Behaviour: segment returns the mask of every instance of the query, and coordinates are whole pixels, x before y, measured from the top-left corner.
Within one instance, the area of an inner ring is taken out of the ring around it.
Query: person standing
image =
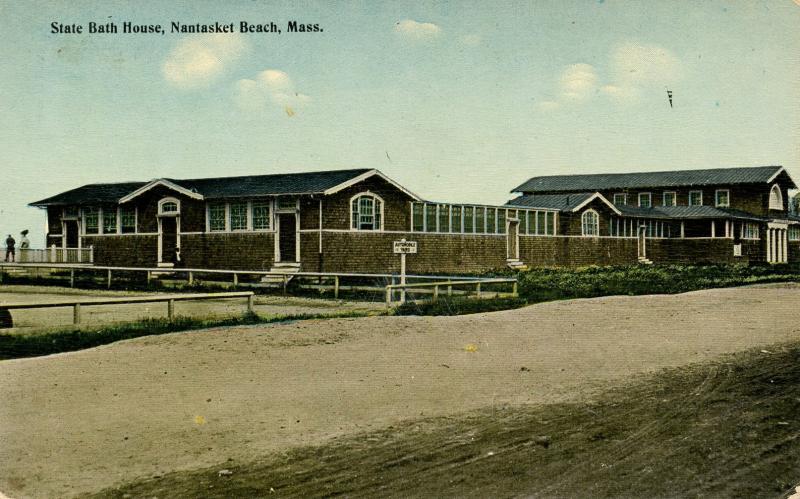
[[[25,250],[30,248],[30,242],[28,238],[27,239],[27,235],[30,231],[26,229],[22,231],[21,230],[20,250]]]
[[[8,261],[15,262],[15,248],[16,242],[14,238],[9,233],[5,242],[6,244],[6,249],[5,262],[10,262]],[[9,259],[10,256],[10,260]]]

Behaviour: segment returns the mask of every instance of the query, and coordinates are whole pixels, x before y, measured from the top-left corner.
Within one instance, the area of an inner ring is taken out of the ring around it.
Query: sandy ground
[[[305,298],[286,298],[274,296],[257,296],[255,300],[255,311],[262,315],[285,315],[330,313],[357,310],[382,310],[385,306],[381,303],[350,302]],[[174,292],[154,293],[115,291],[84,291],[58,287],[46,288],[39,286],[8,286],[0,286],[0,308],[4,304],[35,303],[54,302],[108,297],[143,296],[163,294],[174,294]],[[82,307],[82,328],[145,318],[167,317],[167,303],[144,303],[107,306]],[[72,326],[72,308],[61,308],[12,310],[15,328],[1,330],[10,333],[26,333],[63,327]],[[227,317],[241,315],[246,311],[246,299],[175,302],[175,314],[197,317]]]
[[[551,402],[590,397],[598,390],[637,374],[698,361],[755,346],[800,339],[800,286],[785,285],[704,291],[672,296],[617,297],[546,303],[511,311],[456,317],[376,317],[209,330],[135,339],[80,352],[0,362],[0,490],[14,497],[56,497],[101,489],[113,484],[172,471],[220,463],[228,459],[245,460],[264,453],[419,417],[455,413],[490,406]]]

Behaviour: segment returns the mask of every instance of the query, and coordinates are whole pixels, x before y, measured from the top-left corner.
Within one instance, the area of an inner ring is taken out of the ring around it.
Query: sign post
[[[393,241],[393,252],[400,255],[401,267],[400,284],[402,285],[406,284],[406,254],[417,254],[417,241],[408,241],[404,238],[399,241]],[[406,292],[405,288],[401,288],[401,297],[400,302],[405,304],[406,296]]]

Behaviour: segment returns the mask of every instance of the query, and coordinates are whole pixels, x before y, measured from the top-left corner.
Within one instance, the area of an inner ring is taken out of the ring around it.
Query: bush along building
[[[30,204],[47,210],[48,245],[65,248],[92,247],[96,265],[144,267],[183,265],[192,268],[326,272],[398,272],[400,263],[391,243],[404,238],[418,243],[418,253],[408,256],[408,271],[419,273],[460,273],[529,266],[575,266],[644,263],[800,262],[800,216],[789,211],[789,190],[798,188],[781,166],[758,167],[621,174],[566,175],[534,177],[511,191],[519,195],[502,206],[442,203],[424,200],[375,169],[342,170],[304,173],[196,179],[159,179],[143,182],[86,185]]]

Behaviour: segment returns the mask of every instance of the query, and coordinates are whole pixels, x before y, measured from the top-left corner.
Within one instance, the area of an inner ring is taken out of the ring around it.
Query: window
[[[485,233],[494,233],[496,230],[496,209],[492,208],[487,208],[486,219],[486,228]]]
[[[720,189],[715,191],[715,205],[718,207],[726,207],[730,206],[730,194],[728,189]]]
[[[421,203],[412,203],[412,217],[413,231],[418,232],[424,232],[424,209],[425,205]]]
[[[702,191],[689,191],[688,206],[700,206],[703,204],[702,199]]]
[[[500,208],[497,212],[497,228],[496,233],[506,233],[506,210]]]
[[[474,225],[474,219],[475,207],[465,207],[464,212],[464,233],[471,233],[475,232]]]
[[[627,194],[625,193],[615,193],[613,196],[613,204],[617,206],[622,206],[627,205]]]
[[[445,233],[450,232],[449,215],[449,205],[438,205],[438,232]]]
[[[475,233],[486,233],[485,224],[485,207],[476,207],[476,221],[475,219],[476,228]]]
[[[546,233],[546,222],[547,212],[538,211],[540,212],[536,212],[537,216],[536,223],[536,235],[542,235]]]
[[[226,211],[224,203],[216,203],[208,205],[208,209],[209,231],[225,231],[226,227],[225,213]]]
[[[382,200],[378,197],[371,194],[359,194],[352,198],[351,203],[351,227],[355,230],[381,230]]]
[[[426,204],[425,207],[425,220],[426,232],[436,232],[436,205],[432,204]]]
[[[663,206],[676,206],[676,193],[671,191],[665,191],[663,194]]]
[[[462,229],[462,206],[452,206],[451,209],[452,210],[451,215],[451,220],[452,232],[459,233],[463,232]]]
[[[254,201],[252,204],[252,230],[269,230],[271,225],[270,209],[270,205],[268,201]]]
[[[759,239],[759,225],[756,223],[744,223],[742,226],[742,239]]]
[[[120,213],[121,233],[136,233],[136,212],[135,207],[120,207]]]
[[[296,199],[289,197],[279,197],[277,203],[277,210],[282,211],[295,211],[297,208]]]
[[[790,226],[788,229],[788,240],[791,241],[800,241],[800,226]]]
[[[547,224],[546,229],[546,235],[555,235],[555,218],[556,214],[553,212],[547,212],[546,215]]]
[[[582,222],[582,232],[583,236],[599,236],[599,217],[597,212],[593,210],[588,210],[583,213],[581,218]]]
[[[769,210],[783,210],[783,198],[781,190],[779,186],[776,183],[771,189],[769,199]]]
[[[79,211],[77,206],[69,206],[64,209],[64,218],[77,218],[78,216]]]
[[[247,202],[236,202],[229,204],[230,231],[243,230],[247,230]]]
[[[638,203],[639,207],[645,208],[649,208],[652,206],[651,197],[651,193],[639,193],[638,198]]]
[[[103,209],[103,232],[108,234],[117,232],[117,212],[116,208],[112,207],[107,207]]]
[[[98,217],[99,215],[98,208],[94,207],[86,207],[83,209],[85,229],[84,232],[87,234],[97,234],[99,231],[99,222]]]
[[[167,214],[178,213],[179,210],[177,202],[171,201],[163,201],[160,205],[160,213]]]

